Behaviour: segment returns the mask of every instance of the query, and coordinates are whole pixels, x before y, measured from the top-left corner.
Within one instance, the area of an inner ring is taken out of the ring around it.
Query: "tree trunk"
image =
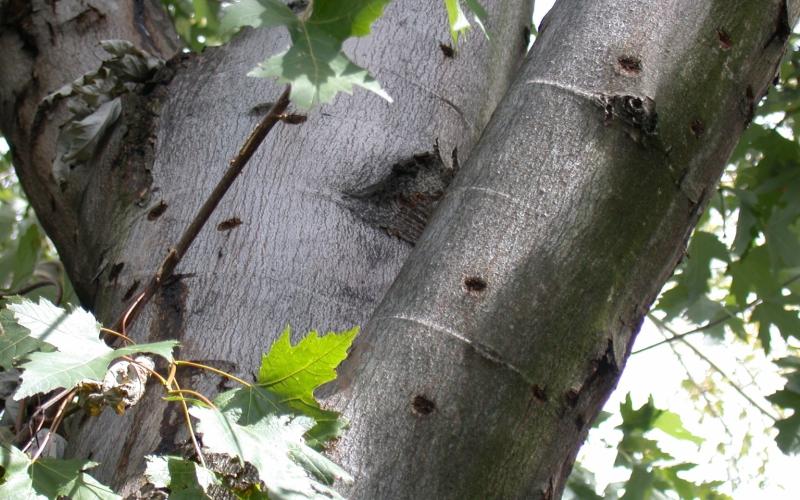
[[[354,498],[558,497],[581,441],[618,378],[643,315],[681,257],[686,240],[755,104],[770,83],[800,9],[800,0],[728,1],[560,0],[543,23],[540,36],[521,69],[531,12],[527,0],[489,0],[491,42],[474,32],[451,58],[438,45],[448,41],[444,12],[438,1],[394,1],[369,37],[347,46],[357,62],[372,70],[396,102],[392,105],[360,92],[313,111],[304,125],[278,127],[268,138],[178,269],[180,277],[160,292],[131,333],[138,340],[180,339],[183,358],[202,360],[247,376],[287,321],[299,334],[309,328],[338,329],[367,324],[326,401],[352,419],[351,429],[332,451],[357,480],[345,493]],[[63,183],[52,176],[57,136],[66,116],[65,106],[42,107],[43,96],[100,65],[99,39],[122,38],[165,59],[176,53],[175,38],[156,1],[64,0],[57,2],[0,1],[0,126],[12,145],[19,176],[41,220],[59,250],[82,301],[108,322],[114,319],[152,273],[220,176],[222,169],[259,118],[259,104],[278,98],[276,84],[243,76],[257,61],[287,46],[287,36],[279,31],[247,31],[225,47],[172,58],[156,82],[123,97],[122,114],[93,159],[72,169]],[[151,391],[148,400],[122,418],[106,414],[73,437],[74,452],[104,463],[99,475],[134,485],[146,452],[171,450],[180,436],[181,418]],[[183,382],[214,391],[219,381],[186,371]]]

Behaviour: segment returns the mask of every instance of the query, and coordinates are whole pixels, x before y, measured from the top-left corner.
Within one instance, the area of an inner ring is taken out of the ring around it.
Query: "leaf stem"
[[[197,440],[193,427],[187,405],[185,400],[181,399],[180,402],[182,409],[182,411],[191,440],[201,465],[205,468],[208,468],[206,464],[202,450]],[[213,408],[214,406],[206,397],[196,391],[188,390],[182,390],[177,380],[172,380],[177,391],[181,393],[185,392],[192,393],[197,396],[202,400],[207,401],[209,405]]]
[[[198,399],[212,408],[216,408],[212,401],[205,396],[199,392],[194,390],[188,389],[180,389],[177,383],[177,381],[173,381],[175,385],[176,389],[170,389],[168,393],[170,395],[176,394],[180,396],[184,394],[188,394],[194,396]]]
[[[100,327],[100,331],[104,333],[107,333],[122,339],[132,345],[137,343],[127,336],[123,334],[110,329],[104,327]]]
[[[201,369],[207,370],[214,373],[234,381],[238,383],[247,387],[252,387],[252,384],[240,378],[233,375],[222,370],[217,369],[210,366],[194,362],[188,361],[176,360],[174,365],[181,366],[189,366]]]

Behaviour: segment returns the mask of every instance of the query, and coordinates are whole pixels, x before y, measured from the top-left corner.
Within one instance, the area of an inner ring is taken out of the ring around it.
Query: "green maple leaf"
[[[39,495],[33,488],[33,483],[30,475],[28,471],[31,463],[30,458],[21,451],[12,446],[0,445],[0,465],[2,465],[4,472],[0,486],[0,498],[29,499],[45,499],[46,497]]]
[[[704,439],[698,436],[693,434],[684,427],[681,417],[677,414],[668,410],[664,410],[655,420],[652,426],[678,439],[689,441],[699,445],[703,443]]]
[[[0,445],[0,462],[5,472],[0,489],[0,498],[26,499],[69,498],[73,500],[109,500],[121,498],[106,486],[98,482],[84,471],[99,464],[79,459],[62,459],[44,458],[33,461],[25,454],[14,447]]]
[[[240,415],[238,410],[223,412],[216,409],[193,407],[189,413],[198,420],[197,430],[202,436],[204,446],[213,452],[231,455],[250,463],[255,467],[271,498],[276,499],[321,498],[342,499],[330,486],[336,478],[349,482],[353,479],[340,467],[306,444],[303,436],[314,424],[314,420],[308,417],[285,415],[269,415],[250,425],[237,424]]]
[[[90,356],[107,352],[113,350],[99,339],[100,326],[92,314],[80,308],[68,312],[45,299],[40,299],[38,304],[24,299],[19,302],[9,305],[8,309],[12,312],[17,323],[30,331],[30,337],[50,344],[61,352],[78,356]]]
[[[58,388],[73,388],[85,380],[102,381],[109,364],[115,359],[127,355],[146,352],[158,355],[172,362],[172,351],[178,341],[165,341],[149,344],[138,344],[116,349],[111,348],[100,339],[100,326],[92,314],[79,308],[68,312],[41,298],[38,304],[25,300],[9,306],[17,323],[28,330],[30,337],[50,345],[57,350],[53,352],[35,352],[28,355],[29,361],[23,364],[22,382],[14,397],[18,399]]]
[[[336,378],[336,368],[347,356],[347,352],[359,331],[358,327],[340,333],[330,332],[326,335],[320,337],[316,331],[309,332],[296,346],[292,346],[290,341],[291,329],[287,326],[280,338],[274,343],[268,354],[263,355],[257,381],[258,385],[279,396],[283,403],[305,415],[312,417],[318,422],[308,437],[317,445],[339,436],[346,425],[346,421],[340,418],[338,413],[321,409],[314,396],[314,390]]]
[[[289,415],[294,413],[288,406],[282,403],[280,397],[258,386],[251,386],[231,390],[220,394],[214,399],[214,404],[224,412],[237,411],[237,423],[244,425],[250,425],[259,421],[269,415]]]
[[[751,318],[752,323],[759,323],[759,339],[761,340],[766,352],[769,352],[771,339],[770,330],[771,326],[775,325],[786,340],[791,336],[800,337],[800,317],[795,310],[786,310],[783,305],[765,301],[754,308]]]
[[[191,499],[210,498],[206,492],[211,485],[220,483],[213,472],[196,463],[180,457],[170,456],[147,456],[145,474],[149,482],[157,488],[169,488],[170,492],[169,498],[174,500],[186,498]]]
[[[28,330],[22,327],[14,320],[13,313],[8,309],[2,309],[0,312],[0,366],[5,370],[10,370],[13,366],[13,362],[19,359],[29,353],[41,347],[43,344],[29,335]]]
[[[120,499],[121,497],[83,471],[89,468],[95,467],[98,463],[80,459],[63,459],[43,458],[31,463],[30,473],[35,490],[42,493],[49,498],[59,498],[64,497],[76,500]]]
[[[390,0],[350,0],[346,2],[335,0],[314,0],[310,15],[297,16],[279,0],[243,0],[228,7],[222,25],[225,31],[236,30],[243,26],[262,27],[284,26],[289,32],[292,44],[287,51],[271,57],[248,74],[258,77],[275,77],[280,81],[291,85],[291,100],[301,109],[308,109],[317,104],[328,102],[339,92],[352,93],[354,86],[359,86],[375,93],[390,102],[391,98],[367,71],[350,60],[341,50],[345,40],[352,37],[362,37],[369,34],[372,23],[379,17]]]
[[[262,361],[257,380],[258,384],[267,388],[272,392],[311,406],[317,405],[313,395],[314,389],[337,378],[335,369],[347,356],[347,352],[359,331],[358,327],[340,333],[330,332],[323,336],[312,330],[296,345],[291,344],[291,330],[288,325],[268,353],[262,356]]]
[[[269,352],[263,355],[256,385],[227,391],[217,396],[214,402],[216,406],[226,412],[237,410],[237,424],[250,425],[269,415],[303,415],[313,418],[317,424],[309,431],[306,437],[310,446],[318,448],[328,441],[340,437],[348,422],[336,412],[322,409],[313,394],[316,388],[336,378],[335,368],[347,357],[347,352],[359,330],[357,327],[341,333],[330,332],[322,337],[313,330],[294,347],[290,342],[291,329],[287,326],[280,338],[273,344]]]
[[[784,388],[767,397],[770,402],[787,410],[792,410],[794,414],[776,422],[775,427],[779,432],[775,439],[781,451],[787,454],[791,453],[795,454],[800,453],[800,357],[786,357],[775,362],[780,366],[794,369],[785,375],[787,381]]]
[[[203,436],[203,444],[214,452],[228,454],[253,464],[266,485],[271,498],[342,498],[328,487],[337,479],[352,480],[348,474],[313,448],[338,435],[346,424],[338,413],[321,409],[313,394],[315,388],[336,378],[335,369],[347,355],[358,328],[322,336],[313,330],[295,346],[291,344],[289,326],[263,357],[256,385],[235,389],[221,394],[214,400],[215,408],[194,407],[190,413],[199,420],[198,430]]]
[[[454,43],[457,43],[459,35],[470,29],[471,25],[467,17],[462,9],[460,0],[444,0],[445,7],[448,15],[450,33]],[[468,10],[474,14],[476,22],[487,37],[488,39],[488,34],[485,29],[485,24],[488,19],[488,14],[482,5],[476,0],[465,0],[466,5]]]

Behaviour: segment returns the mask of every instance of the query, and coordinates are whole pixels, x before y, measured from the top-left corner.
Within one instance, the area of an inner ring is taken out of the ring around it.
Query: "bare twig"
[[[53,421],[44,438],[32,458],[33,461],[37,460],[41,455],[45,449],[51,437],[57,430],[64,416],[66,407],[74,395],[75,391],[73,388],[63,400],[56,413]]]
[[[200,208],[193,219],[184,231],[177,244],[171,248],[155,274],[145,287],[143,291],[125,313],[115,324],[113,329],[126,335],[126,329],[122,326],[127,326],[136,316],[141,309],[167,280],[172,277],[175,269],[207,222],[211,215],[231,186],[275,124],[282,120],[289,103],[290,86],[287,86],[281,95],[258,125],[251,133],[236,156],[232,159],[228,168],[212,192]]]
[[[122,339],[132,345],[137,344],[131,339],[123,334],[107,328],[102,327],[101,326],[100,331]]]
[[[63,390],[56,394],[44,403],[38,406],[36,410],[31,414],[27,421],[27,425],[20,429],[17,429],[17,433],[14,440],[17,444],[26,441],[32,437],[42,426],[47,417],[46,412],[54,405],[70,394],[70,390]],[[34,431],[31,423],[39,414],[41,417],[38,428]]]
[[[708,330],[725,322],[739,314],[740,314],[765,302],[765,299],[760,297],[749,302],[735,312],[728,312],[724,315],[708,322],[705,324],[681,333],[674,333],[674,335],[665,339],[635,351],[631,354],[638,354],[659,346],[682,339],[687,336],[700,332]],[[783,282],[778,288],[784,288],[799,280],[800,280],[800,275],[796,275]]]
[[[768,410],[764,408],[745,392],[730,376],[708,357],[684,338],[678,338],[678,340],[689,348],[696,355],[705,362],[709,367],[720,375],[730,386],[753,406],[757,409],[764,415],[774,421],[778,421],[778,417],[774,415]],[[668,326],[662,321],[649,314],[648,316],[654,323],[658,327],[667,331],[672,335],[668,340],[672,341],[674,336],[678,335]]]
[[[17,295],[24,295],[42,287],[53,286],[57,288],[56,297],[56,305],[60,303],[62,295],[62,288],[61,284],[52,280],[45,279],[21,287],[17,289],[0,291],[0,299]]]
[[[280,121],[291,123],[301,123],[305,120],[285,113],[289,105],[290,86],[287,86],[265,116],[248,137],[211,193],[202,205],[174,247],[170,248],[167,255],[142,292],[129,305],[111,329],[102,328],[103,332],[133,343],[127,333],[127,328],[136,318],[138,313],[164,284],[174,276],[174,271],[193,243],[218,205],[272,128]],[[57,394],[40,406],[32,413],[23,429],[17,429],[16,442],[33,440],[48,418],[48,409],[57,402],[61,403],[53,418],[51,427],[34,459],[39,456],[60,423],[67,405],[71,401],[74,390],[66,390]],[[147,370],[157,376],[169,392],[195,395],[213,407],[212,403],[203,395],[189,389],[181,389],[177,381],[173,377],[176,365],[172,364],[172,372],[169,382],[152,370]],[[205,466],[203,454],[195,435],[185,400],[181,399],[181,404],[191,438],[201,464]],[[53,284],[51,281],[41,281],[13,291],[12,294],[24,294],[40,287]],[[247,382],[207,366],[186,362],[185,365],[211,370],[248,385]],[[36,431],[32,429],[37,417],[40,417]],[[59,303],[61,291],[59,286]],[[6,294],[0,294],[1,299]]]
[[[684,361],[681,355],[671,342],[669,346],[678,361],[681,365],[689,381],[698,391],[705,402],[707,410],[719,421],[728,436],[732,439],[733,435],[722,416],[714,407],[708,395],[708,391],[699,384],[694,378],[689,368]],[[659,332],[666,338],[670,338],[663,330],[659,328]]]

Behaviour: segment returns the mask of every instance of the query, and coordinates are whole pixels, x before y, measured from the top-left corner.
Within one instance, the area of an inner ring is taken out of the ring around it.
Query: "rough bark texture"
[[[392,106],[363,91],[313,111],[305,124],[275,129],[177,271],[183,274],[155,298],[132,333],[138,340],[180,339],[183,355],[247,375],[287,321],[301,332],[307,328],[341,329],[370,320],[336,387],[327,390],[329,403],[345,410],[354,425],[333,452],[357,478],[347,495],[356,498],[557,498],[591,421],[616,382],[644,313],[680,258],[683,246],[756,102],[772,79],[800,1],[560,0],[542,25],[542,32],[520,73],[531,9],[526,0],[490,0],[492,43],[474,33],[452,59],[438,45],[449,40],[440,3],[425,0],[396,0],[370,37],[348,45],[356,61],[371,69],[396,101]],[[62,187],[50,175],[64,109],[39,110],[43,96],[100,64],[100,39],[123,38],[166,59],[176,53],[175,39],[155,1],[65,0],[54,2],[5,0],[0,9],[0,127],[11,143],[22,183],[62,255],[82,300],[106,320],[112,320],[153,272],[259,117],[261,105],[280,94],[275,84],[243,76],[255,62],[287,45],[282,32],[247,31],[226,47],[172,58],[166,70],[139,94],[125,96],[122,117],[91,164],[74,169]],[[148,400],[123,418],[105,415],[73,438],[74,452],[104,463],[99,474],[120,484],[138,476],[144,452],[170,450],[180,438],[180,418],[152,390]],[[219,381],[181,374],[202,389],[213,389]],[[411,249],[436,204],[442,200],[412,253]]]

